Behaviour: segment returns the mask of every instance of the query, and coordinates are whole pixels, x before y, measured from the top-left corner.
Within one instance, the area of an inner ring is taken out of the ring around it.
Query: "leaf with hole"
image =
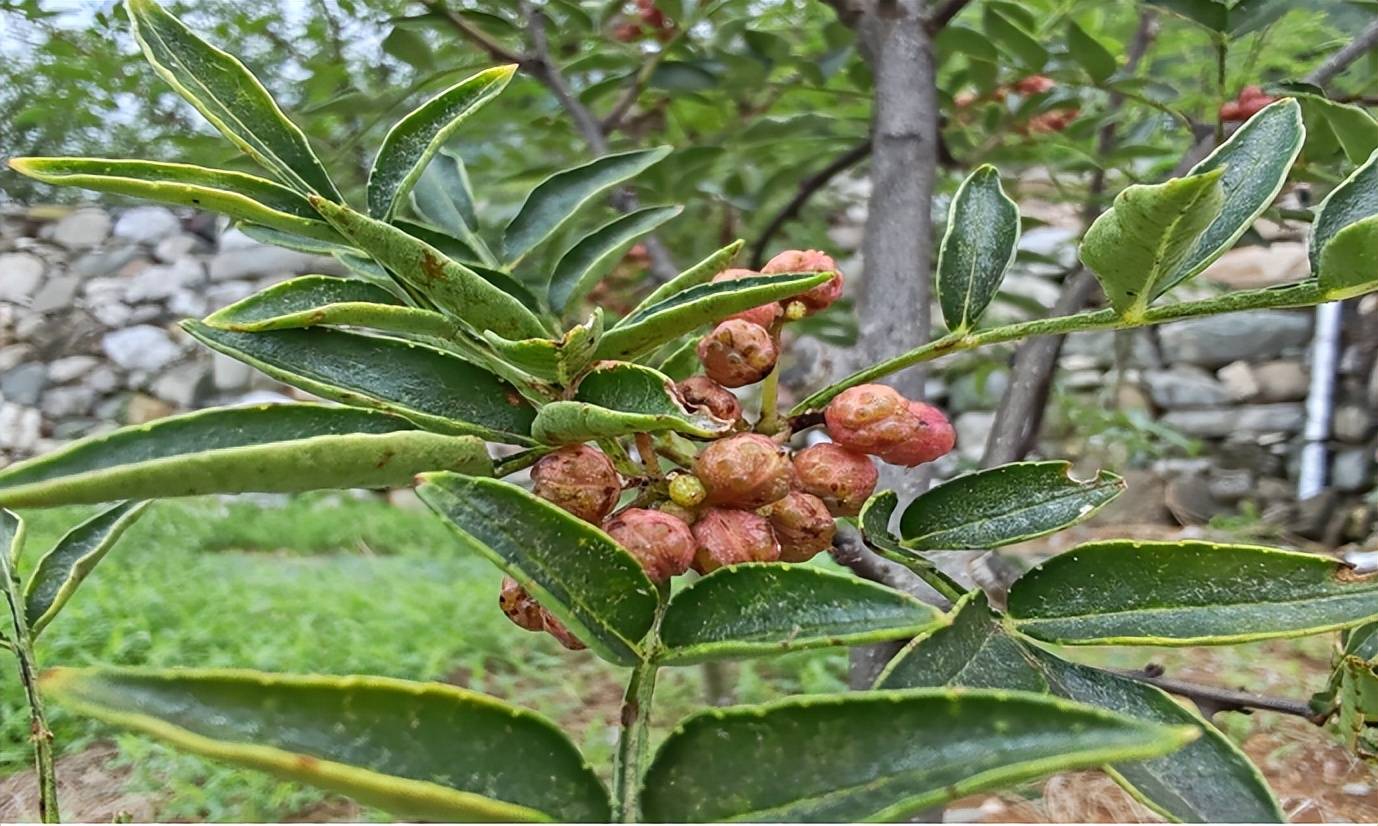
[[[595,653],[614,664],[634,665],[644,657],[641,642],[651,629],[659,603],[658,593],[634,557],[598,528],[515,485],[497,480],[446,473],[423,474],[416,493],[456,531],[462,549],[484,556],[512,576]]]
[[[716,571],[678,591],[668,603],[659,631],[661,646],[658,658],[662,663],[680,665],[725,658],[760,656],[829,646],[858,645],[907,638],[941,625],[945,618],[939,611],[907,594],[866,581],[800,565],[773,563],[731,566]]]
[[[936,290],[946,324],[952,332],[966,331],[974,327],[997,292],[1007,270],[1014,260],[1020,232],[1019,206],[1003,191],[997,168],[984,164],[969,175],[959,187],[950,207],[946,228],[939,247],[936,270]]]
[[[483,442],[477,438],[445,436],[418,430],[410,421],[383,413],[315,404],[284,404],[212,409],[167,418],[77,440],[47,454],[0,469],[0,506],[32,507],[211,494],[255,492],[293,492],[318,489],[376,488],[408,485],[415,474],[427,470],[453,470],[471,474],[492,474],[492,465]]]
[[[1247,545],[1230,545],[1198,541],[1152,542],[1113,540],[1085,544],[1045,561],[1021,577],[1010,589],[1007,610],[1017,629],[1033,637],[1062,644],[1217,645],[1314,634],[1359,625],[1378,616],[1378,575],[1359,576],[1340,561],[1321,556]]]
[[[40,682],[45,692],[67,708],[107,723],[155,737],[185,751],[345,795],[408,820],[453,821],[607,821],[611,814],[605,789],[578,750],[555,725],[533,712],[454,686],[375,677],[298,676],[231,669],[142,670],[111,668],[80,669],[58,668],[47,671]]]
[[[705,411],[688,409],[675,393],[673,380],[652,368],[627,362],[604,361],[582,376],[571,399],[552,402],[541,408],[532,427],[532,435],[537,441],[548,444],[568,444],[635,433],[671,431],[701,438],[714,438],[730,430],[733,424],[716,418]]]

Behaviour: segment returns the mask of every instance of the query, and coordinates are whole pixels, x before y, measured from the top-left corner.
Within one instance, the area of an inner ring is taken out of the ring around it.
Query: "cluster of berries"
[[[590,445],[567,445],[543,457],[532,468],[533,493],[585,521],[598,525],[639,562],[650,579],[659,584],[692,570],[704,574],[728,565],[755,562],[804,562],[833,544],[836,517],[856,516],[877,485],[878,473],[872,457],[909,468],[938,458],[953,449],[956,435],[946,416],[935,407],[907,399],[888,386],[871,384],[850,388],[834,398],[824,411],[824,423],[831,440],[791,453],[784,443],[791,434],[750,432],[737,397],[728,389],[761,381],[776,365],[781,324],[827,307],[839,297],[844,281],[832,258],[820,252],[792,250],[773,258],[760,272],[732,268],[717,275],[715,281],[784,272],[834,272],[832,279],[788,300],[754,307],[723,321],[701,339],[697,351],[705,373],[677,383],[675,392],[686,405],[735,425],[732,433],[708,443],[686,466],[670,471],[645,507],[630,506],[614,513],[625,487],[610,457]],[[500,604],[507,617],[524,629],[548,632],[569,649],[584,646],[512,579],[502,585]]]
[[[1011,86],[1000,85],[985,96],[981,96],[969,91],[961,92],[954,96],[954,104],[959,113],[978,102],[989,100],[1004,101],[1012,91],[1027,96],[1045,94],[1055,88],[1058,84],[1051,78],[1038,73],[1020,79]],[[1063,131],[1080,115],[1078,106],[1064,106],[1034,115],[1025,122],[1016,124],[1014,129],[1021,134],[1044,134]]]
[[[635,18],[620,18],[613,27],[612,36],[619,42],[630,43],[651,35],[663,43],[668,42],[675,35],[676,25],[656,5],[655,0],[636,0],[635,5],[636,9]]]
[[[1251,85],[1242,88],[1238,95],[1236,100],[1226,102],[1220,107],[1219,117],[1222,122],[1241,122],[1246,121],[1259,111],[1277,99],[1264,93],[1259,86]]]

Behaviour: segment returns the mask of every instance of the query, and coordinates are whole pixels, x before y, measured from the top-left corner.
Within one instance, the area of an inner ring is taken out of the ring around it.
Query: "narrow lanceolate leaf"
[[[615,326],[619,326],[628,319],[640,316],[645,310],[686,289],[710,282],[713,276],[730,267],[744,245],[744,241],[739,239],[715,252],[654,290],[633,308],[626,317]]]
[[[635,357],[706,324],[715,323],[742,310],[797,295],[830,279],[833,273],[790,273],[746,278],[701,285],[684,290],[628,316],[605,335],[598,354],[603,359],[623,359]]]
[[[340,793],[408,820],[455,821],[607,821],[611,814],[605,790],[578,750],[558,728],[540,715],[481,694],[448,685],[381,678],[282,675],[231,669],[134,670],[58,668],[43,674],[42,689],[64,706],[108,723],[157,737],[182,750]]]
[[[945,232],[939,249],[936,272],[936,287],[945,322],[951,332],[964,331],[974,326],[998,291],[1007,269],[1014,260],[1020,231],[1019,207],[1006,194],[1001,186],[998,170],[990,165],[982,165],[964,180],[953,199]]]
[[[1156,756],[1183,746],[1195,735],[1195,729],[1147,723],[1078,704],[1025,693],[920,689],[794,698],[769,705],[710,710],[688,718],[663,743],[646,774],[641,797],[645,818],[655,822],[707,822],[718,821],[803,822],[893,821],[974,792],[1005,786],[1060,771]]]
[[[702,438],[713,438],[731,430],[732,423],[715,418],[705,410],[689,410],[674,393],[674,382],[667,376],[651,368],[626,362],[608,362],[598,364],[581,378],[571,399],[549,403],[541,408],[532,427],[532,437],[545,444],[569,444],[639,432],[673,431]]]
[[[1070,57],[1098,84],[1106,81],[1117,69],[1117,61],[1113,55],[1103,44],[1074,21],[1069,21],[1067,33],[1067,46]]]
[[[1019,630],[1037,638],[1065,644],[1131,644],[1176,645],[1221,644],[1314,634],[1357,625],[1378,616],[1378,575],[1360,576],[1337,560],[1314,555],[1252,546],[1198,542],[1138,542],[1120,540],[1088,543],[1046,561],[1019,579],[1009,592],[1009,613]]]
[[[1201,737],[1187,746],[1164,757],[1110,766],[1111,774],[1139,798],[1171,819],[1187,822],[1277,822],[1282,819],[1277,803],[1255,766],[1221,732],[1153,686],[1101,670],[1073,664],[1048,653],[1007,629],[981,592],[974,592],[959,603],[952,623],[910,643],[887,667],[877,682],[879,689],[934,687],[1002,688],[1046,692],[1151,722],[1198,728]]]
[[[451,470],[472,474],[492,474],[492,463],[480,438],[444,436],[421,431],[405,419],[370,411],[313,404],[284,404],[204,410],[77,440],[51,453],[0,470],[0,504],[19,508],[222,493],[292,492],[316,489],[372,488],[407,485],[416,473],[428,470]]]
[[[544,334],[544,328],[537,316],[515,298],[487,281],[469,268],[447,257],[433,246],[408,234],[402,230],[339,205],[313,198],[312,204],[339,230],[409,286],[433,300],[436,305],[478,330],[491,330],[509,338],[537,337]]]
[[[204,319],[204,323],[212,327],[239,332],[254,332],[320,326],[341,325],[368,328],[412,336],[448,337],[457,334],[459,327],[454,321],[438,313],[406,306],[396,296],[373,283],[360,280],[319,275],[307,275],[276,284],[216,312]]]
[[[353,247],[346,244],[342,236],[330,229],[337,239],[333,241],[316,239],[259,224],[237,221],[233,227],[250,238],[260,243],[315,255],[330,256],[341,254],[360,255],[359,251]]]
[[[478,252],[483,262],[491,267],[499,263],[478,235],[479,225],[472,191],[464,164],[459,157],[441,149],[433,158],[416,182],[410,195],[413,210],[424,219]]]
[[[689,585],[670,600],[660,627],[660,661],[677,665],[731,657],[759,656],[810,648],[871,643],[906,638],[939,626],[946,620],[941,613],[910,595],[852,577],[838,575],[809,567],[776,563],[740,565],[721,569]]]
[[[152,0],[130,0],[125,5],[133,26],[134,35],[154,69],[233,143],[282,181],[303,194],[312,192],[339,201],[341,197],[302,131],[288,119],[256,77],[236,58],[208,44]]]
[[[579,375],[592,364],[597,346],[603,333],[603,316],[601,308],[596,308],[593,314],[586,322],[574,326],[558,339],[530,339],[510,341],[490,332],[484,335],[487,341],[501,358],[532,376],[564,386],[572,385]]]
[[[499,94],[506,86],[517,67],[510,65],[486,69],[439,93],[405,116],[393,126],[384,139],[369,174],[367,193],[369,212],[373,217],[386,221],[391,217],[399,199],[405,198],[439,148],[452,136],[465,119]]]
[[[277,379],[327,399],[404,416],[427,429],[449,434],[470,434],[517,444],[527,443],[535,411],[509,384],[486,370],[439,349],[409,341],[322,328],[277,330],[254,333],[233,332],[190,321],[182,325],[192,336],[213,349],[244,362]],[[386,370],[361,370],[359,365],[386,365]]]
[[[878,491],[865,502],[858,517],[858,521],[865,543],[880,555],[909,568],[945,595],[950,596],[963,593],[966,588],[941,570],[921,552],[902,545],[898,537],[891,533],[889,526],[898,503],[898,495],[893,491]]]
[[[1371,281],[1378,277],[1378,268],[1373,267],[1373,257],[1364,258],[1360,248],[1358,257],[1351,258],[1352,252],[1345,247],[1356,242],[1350,239],[1341,249],[1343,256],[1333,257],[1329,269],[1325,264],[1325,253],[1328,246],[1343,231],[1378,216],[1378,150],[1363,164],[1328,194],[1318,209],[1309,240],[1309,255],[1312,271],[1325,289],[1341,289],[1354,283]],[[1351,238],[1362,238],[1365,232],[1352,234]]]
[[[1194,248],[1205,229],[1215,221],[1224,201],[1220,180],[1224,170],[1217,169],[1210,172],[1170,180],[1162,184],[1129,186],[1117,195],[1111,209],[1097,218],[1085,235],[1080,251],[1081,260],[1096,274],[1112,305],[1119,314],[1130,317],[1141,315],[1151,301],[1165,289]]]
[[[960,549],[987,549],[1039,537],[1085,520],[1126,489],[1121,477],[1104,470],[1088,481],[1079,481],[1070,476],[1070,463],[1061,461],[1015,463],[962,475],[937,486],[910,503],[901,516],[900,535],[904,547],[919,550]]]
[[[646,208],[617,217],[574,244],[562,255],[551,277],[548,292],[550,307],[559,314],[583,297],[622,257],[634,241],[679,214],[683,210],[678,205]]]
[[[183,164],[135,160],[59,157],[11,158],[7,163],[17,172],[47,183],[139,198],[179,206],[189,206],[221,213],[237,219],[263,225],[269,228],[319,241],[344,243],[339,233],[325,223],[302,195],[273,181],[247,174]]]
[[[39,561],[24,590],[25,612],[30,635],[36,638],[64,607],[81,583],[142,513],[148,502],[127,501],[117,504],[75,527],[61,538]]]
[[[505,263],[514,263],[547,238],[566,222],[585,204],[600,193],[637,175],[669,154],[669,146],[607,155],[582,165],[555,173],[535,187],[504,230],[503,254]]]
[[[463,548],[490,559],[520,583],[595,653],[616,664],[631,665],[643,659],[641,641],[651,629],[659,601],[658,593],[636,560],[601,530],[510,483],[449,473],[424,474],[417,495],[454,527]]]
[[[1282,99],[1262,109],[1234,133],[1230,139],[1189,171],[1189,178],[1219,172],[1222,198],[1216,208],[1218,213],[1198,238],[1188,254],[1162,282],[1156,284],[1150,300],[1199,273],[1234,245],[1281,191],[1291,167],[1303,145],[1305,134],[1300,108],[1295,99]]]

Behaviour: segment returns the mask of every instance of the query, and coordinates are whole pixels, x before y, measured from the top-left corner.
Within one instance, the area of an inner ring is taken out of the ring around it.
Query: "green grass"
[[[155,503],[103,562],[37,643],[41,665],[111,664],[160,667],[217,666],[338,674],[374,674],[424,680],[450,680],[542,712],[563,724],[599,771],[609,774],[624,671],[583,652],[569,654],[547,637],[518,630],[496,610],[499,571],[485,560],[460,552],[445,525],[426,511],[395,508],[379,500],[320,493],[288,500],[202,499]],[[307,809],[325,797],[309,789],[180,754],[144,737],[119,732],[67,713],[59,705],[49,711],[60,754],[79,750],[96,739],[114,739],[132,772],[125,791],[168,799],[156,814],[163,819],[274,821]],[[838,690],[845,685],[845,653],[829,651],[729,667],[741,700],[759,701],[789,693]],[[0,661],[0,776],[30,767],[26,711],[9,656]],[[681,716],[702,705],[699,668],[665,672],[654,718],[662,736]],[[94,508],[23,512],[30,532],[21,567],[27,569],[55,539]]]

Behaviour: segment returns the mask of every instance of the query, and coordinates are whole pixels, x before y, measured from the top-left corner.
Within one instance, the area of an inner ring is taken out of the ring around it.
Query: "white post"
[[[1315,328],[1312,345],[1310,383],[1306,405],[1306,421],[1297,490],[1298,499],[1303,500],[1320,493],[1327,481],[1327,453],[1326,442],[1330,436],[1336,368],[1338,359],[1342,310],[1343,305],[1340,301],[1317,306],[1315,312]]]

